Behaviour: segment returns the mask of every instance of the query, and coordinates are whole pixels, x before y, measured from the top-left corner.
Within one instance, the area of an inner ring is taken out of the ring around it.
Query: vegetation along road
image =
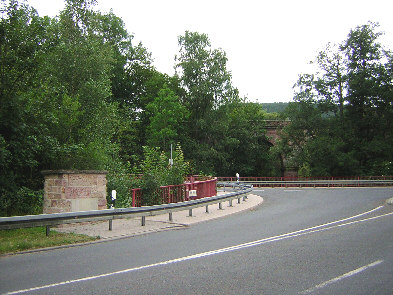
[[[4,257],[0,258],[0,293],[11,294],[183,294],[393,294],[393,206],[385,203],[393,194],[392,188],[336,188],[332,189],[264,188],[253,192],[264,197],[263,205],[249,211],[219,219],[194,225],[186,229],[162,232],[91,245]]]

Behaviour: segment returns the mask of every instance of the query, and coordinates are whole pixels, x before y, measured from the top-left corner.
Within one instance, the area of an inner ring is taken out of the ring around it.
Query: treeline
[[[284,130],[282,140],[279,148],[286,158],[289,165],[299,167],[299,174],[306,176],[318,176],[383,175],[393,175],[393,57],[392,52],[381,45],[379,38],[382,34],[378,29],[378,23],[369,23],[351,30],[347,39],[340,44],[328,44],[324,50],[318,54],[314,63],[317,69],[315,73],[300,75],[295,88],[297,92],[293,102],[289,104],[286,113],[292,123]]]
[[[284,112],[286,109],[289,103],[287,102],[274,102],[272,103],[260,103],[262,107],[266,112],[271,113],[275,113],[279,114]]]
[[[227,175],[273,175],[279,172],[275,155],[269,153],[270,145],[265,135],[263,120],[266,113],[259,104],[246,102],[232,84],[231,73],[226,69],[227,58],[224,50],[212,48],[208,35],[188,31],[178,38],[179,52],[174,62],[176,74],[171,76],[158,72],[153,65],[151,53],[141,44],[133,44],[133,37],[125,28],[123,21],[111,12],[103,13],[94,9],[94,1],[84,0],[66,0],[65,8],[57,17],[39,16],[36,10],[23,1],[11,0],[1,2],[0,47],[0,215],[6,215],[39,212],[43,186],[42,169],[108,169],[108,190],[117,189],[120,196],[118,204],[127,204],[126,196],[131,185],[128,174],[142,172],[147,150],[151,159],[155,159],[163,165],[162,159],[168,156],[171,143],[184,157],[189,171],[180,170],[184,173]],[[177,178],[169,175],[160,179]]]

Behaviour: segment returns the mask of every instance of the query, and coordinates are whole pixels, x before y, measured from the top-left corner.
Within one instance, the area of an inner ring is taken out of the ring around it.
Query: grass
[[[84,235],[69,233],[62,233],[51,230],[49,237],[46,236],[46,227],[36,227],[34,228],[19,229],[7,230],[0,230],[0,255],[2,254],[13,253],[21,251],[50,247],[64,245],[86,242],[96,240],[100,237],[92,237]]]

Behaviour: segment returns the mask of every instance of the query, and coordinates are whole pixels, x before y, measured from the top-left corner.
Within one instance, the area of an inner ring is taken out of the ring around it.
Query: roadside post
[[[115,205],[116,195],[116,190],[112,190],[111,200],[112,199],[111,209],[114,209]],[[113,219],[109,219],[109,231],[112,231],[112,225]]]

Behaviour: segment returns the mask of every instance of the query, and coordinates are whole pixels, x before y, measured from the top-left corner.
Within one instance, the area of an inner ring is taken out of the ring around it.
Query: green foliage
[[[314,74],[300,75],[296,86],[298,91],[293,103],[290,103],[286,112],[291,123],[285,130],[283,139],[291,148],[283,151],[288,159],[299,167],[310,167],[312,176],[327,175],[339,176],[344,175],[386,175],[386,169],[392,161],[393,125],[392,99],[393,95],[392,70],[392,54],[389,50],[383,49],[378,40],[381,33],[377,32],[378,24],[369,23],[350,31],[347,39],[339,46],[329,45],[317,56],[316,63],[320,70]]]
[[[111,13],[107,15],[103,15],[93,10],[95,1],[69,0],[58,18],[39,17],[34,9],[17,1],[2,1],[0,29],[1,36],[0,75],[1,106],[0,113],[0,180],[2,207],[2,214],[10,214],[9,204],[22,213],[33,213],[37,211],[34,206],[30,206],[31,211],[27,212],[21,203],[27,194],[20,188],[28,188],[39,193],[43,185],[40,171],[46,169],[110,169],[108,182],[120,187],[123,196],[128,181],[113,180],[114,175],[124,172],[125,162],[119,157],[121,153],[119,135],[129,126],[123,112],[119,112],[119,101],[112,98],[111,86],[119,79],[119,66],[125,74],[124,66],[133,67],[132,59],[141,66],[149,63],[149,58],[142,46],[132,47],[131,38],[123,27],[123,23]]]
[[[170,165],[169,160],[170,158],[162,151],[158,147],[152,148],[145,146],[144,149],[144,158],[138,167],[134,167],[135,176],[133,180],[132,180],[134,188],[142,188],[142,205],[149,205],[158,204],[162,201],[158,191],[160,186],[171,185],[176,185],[184,183],[186,177],[189,173],[190,170],[189,163],[184,160],[184,156],[180,145],[177,145],[175,150],[173,153],[173,165]]]
[[[7,216],[33,214],[42,214],[43,198],[43,190],[37,191],[32,190],[26,187],[21,187],[15,191],[11,191],[4,189],[5,188],[0,189],[0,216]]]
[[[40,17],[32,7],[11,0],[2,1],[0,75],[1,88],[0,131],[0,184],[2,188],[2,200],[12,203],[12,199],[19,200],[19,189],[23,187],[36,191],[42,189],[42,178],[40,171],[46,169],[108,169],[108,192],[115,188],[118,192],[118,205],[130,206],[128,192],[136,180],[128,180],[129,170],[144,158],[142,168],[159,180],[159,185],[181,183],[190,171],[190,165],[183,158],[191,159],[196,171],[202,170],[208,173],[234,173],[237,153],[249,153],[242,143],[245,139],[253,143],[251,152],[259,157],[255,165],[250,161],[239,169],[245,173],[268,170],[253,169],[265,159],[266,145],[259,149],[258,145],[264,137],[258,111],[255,120],[253,111],[230,115],[236,107],[224,107],[235,102],[242,108],[237,90],[232,85],[230,72],[226,68],[227,57],[222,49],[212,49],[207,35],[187,32],[184,37],[179,37],[180,53],[177,60],[178,75],[170,77],[155,70],[152,64],[151,54],[140,44],[136,46],[132,45],[133,36],[128,33],[122,20],[112,13],[104,14],[94,10],[95,1],[81,0],[68,0],[64,9],[56,18]],[[168,170],[168,152],[170,144],[180,142],[185,148],[185,157],[179,146],[176,150],[174,165]],[[258,136],[247,137],[248,119],[257,122]],[[154,151],[147,158],[142,146],[157,146],[167,153]]]
[[[269,156],[269,150],[271,146],[265,134],[265,124],[264,120],[266,115],[260,104],[252,103],[233,103],[226,106],[223,110],[225,112],[223,120],[227,119],[227,130],[223,134],[222,147],[218,146],[227,154],[227,158],[223,160],[221,167],[217,165],[214,167],[221,168],[220,175],[234,175],[238,173],[243,176],[260,175],[271,175],[272,170],[271,163]]]
[[[180,144],[177,144],[174,151],[173,152],[173,164],[171,165],[169,170],[167,170],[167,173],[165,181],[166,184],[176,185],[184,183],[186,176],[190,174],[191,170],[190,164],[189,162],[185,160],[183,152],[181,147]]]
[[[182,143],[186,154],[192,161],[195,171],[201,171],[207,174],[234,175],[238,172],[244,175],[259,175],[263,173],[271,173],[271,163],[269,159],[269,144],[265,135],[263,119],[267,114],[261,110],[260,105],[248,103],[239,98],[237,89],[232,86],[231,73],[226,69],[227,58],[225,52],[220,49],[212,49],[208,35],[188,31],[178,38],[180,49],[177,59],[176,71],[186,92],[181,98],[184,104],[190,111],[190,120],[186,130],[187,136]]]
[[[261,103],[263,109],[268,113],[280,113],[284,112],[289,103],[286,102],[276,102],[272,103]]]
[[[311,171],[311,169],[308,163],[303,163],[303,165],[299,168],[298,172],[298,176],[301,177],[308,177],[312,176]]]
[[[109,207],[112,202],[111,195],[112,190],[116,190],[117,194],[116,202],[116,206],[126,208],[132,206],[132,201],[130,198],[130,190],[133,186],[132,180],[129,173],[130,169],[127,165],[118,160],[113,162],[112,161],[112,165],[107,167],[108,171],[107,178],[107,203]]]
[[[151,146],[156,146],[165,149],[169,144],[177,142],[179,138],[180,129],[189,116],[189,112],[180,102],[178,96],[164,84],[164,87],[158,92],[158,96],[150,103],[145,107],[149,115],[150,113],[150,123],[147,127],[147,143]]]
[[[187,92],[184,98],[185,104],[191,112],[191,118],[197,120],[202,119],[212,110],[226,103],[238,100],[238,91],[232,85],[231,78],[231,74],[226,68],[227,58],[225,52],[220,49],[212,49],[209,38],[206,34],[202,34],[186,31],[184,36],[179,36],[178,41],[180,48],[179,54],[176,58],[177,63],[176,67],[183,85]]]
[[[159,191],[160,183],[158,178],[154,175],[147,173],[142,176],[141,180],[142,198],[142,203],[141,201],[142,206],[147,206],[159,204],[161,203],[160,195]]]

